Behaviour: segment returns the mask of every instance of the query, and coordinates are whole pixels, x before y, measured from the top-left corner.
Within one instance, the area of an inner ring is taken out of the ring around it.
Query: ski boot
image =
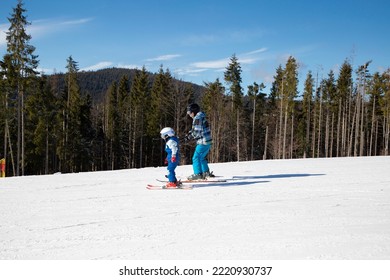
[[[212,172],[208,171],[206,172],[205,172],[202,174],[204,178],[205,179],[210,178],[214,178],[215,176],[212,171],[210,171]]]
[[[177,186],[176,182],[170,182],[166,183],[166,184],[164,188],[168,189],[177,188]]]
[[[205,177],[204,178],[203,174],[192,174],[194,175],[190,175],[187,179],[191,181],[200,180],[204,179]]]
[[[182,184],[182,182],[178,181],[174,182],[169,182],[163,187],[167,189],[177,188],[181,188]]]

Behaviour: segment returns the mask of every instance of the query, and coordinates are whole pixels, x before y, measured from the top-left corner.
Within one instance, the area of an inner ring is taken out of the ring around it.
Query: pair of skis
[[[193,188],[192,182],[193,183],[209,183],[222,182],[226,182],[226,179],[204,179],[200,180],[183,180],[179,182],[183,183],[179,186],[174,188],[168,188],[164,185],[156,185],[148,184],[146,188],[150,190],[192,190]],[[167,183],[167,181],[157,179],[157,181],[164,183]]]

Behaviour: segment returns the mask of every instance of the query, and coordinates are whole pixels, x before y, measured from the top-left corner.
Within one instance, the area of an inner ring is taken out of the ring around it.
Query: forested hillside
[[[79,71],[77,75],[78,79],[78,83],[81,91],[85,94],[89,94],[92,98],[94,102],[102,102],[107,91],[113,83],[119,81],[125,75],[131,83],[137,73],[137,69],[117,68],[107,68],[103,69],[94,71]],[[59,89],[64,88],[65,84],[65,73],[60,73],[54,74],[48,76],[53,82],[54,84],[57,79],[57,85]],[[194,84],[183,81],[176,81],[180,84],[187,84],[193,87],[196,96],[200,96],[203,91],[204,91],[204,87],[199,85]],[[150,81],[148,82],[153,82],[154,77],[155,73],[148,72]]]
[[[66,74],[42,75],[37,71],[39,60],[34,47],[30,43],[31,36],[26,33],[27,21],[20,1],[10,18],[11,25],[7,35],[7,52],[0,60],[0,144],[2,148],[0,158],[5,158],[7,165],[6,176],[63,172],[73,172],[154,166],[163,164],[165,155],[163,142],[159,137],[159,131],[166,126],[173,127],[179,136],[184,136],[191,128],[191,120],[186,114],[186,106],[192,102],[198,102],[207,115],[212,129],[213,144],[208,160],[212,162],[291,158],[388,155],[390,139],[390,68],[382,72],[370,73],[370,61],[355,68],[347,58],[336,73],[330,70],[325,78],[319,79],[317,74],[307,71],[305,81],[298,80],[298,61],[292,56],[276,69],[272,86],[266,93],[264,84],[256,81],[246,88],[242,88],[242,70],[238,58],[233,54],[221,78],[203,85],[196,85],[175,79],[169,70],[162,66],[157,73],[150,73],[145,67],[139,70],[119,69],[107,69],[94,72],[80,72],[76,61],[71,56],[66,59]],[[181,142],[182,163],[190,163],[193,144]],[[297,90],[300,82],[304,85],[302,93]]]

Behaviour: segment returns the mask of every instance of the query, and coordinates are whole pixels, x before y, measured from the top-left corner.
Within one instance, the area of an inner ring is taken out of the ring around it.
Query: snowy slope
[[[162,260],[260,259],[279,260],[292,259],[367,260],[376,259],[389,260],[390,253],[390,157],[362,157],[354,158],[279,160],[210,164],[215,174],[234,179],[223,183],[195,184],[193,190],[150,191],[145,188],[147,183],[157,183],[156,178],[163,178],[166,173],[166,167],[88,173],[17,177],[0,179],[0,260],[31,259],[49,260],[54,259],[91,260],[95,259]],[[181,178],[191,174],[191,166],[179,166],[176,171]]]

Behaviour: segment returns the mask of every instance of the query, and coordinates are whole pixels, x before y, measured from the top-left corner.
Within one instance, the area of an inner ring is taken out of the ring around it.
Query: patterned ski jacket
[[[212,140],[210,127],[208,121],[207,121],[205,113],[201,112],[198,112],[196,116],[194,117],[192,126],[192,130],[190,131],[190,135],[191,135],[194,140],[195,138],[197,144],[204,145],[212,144]]]

